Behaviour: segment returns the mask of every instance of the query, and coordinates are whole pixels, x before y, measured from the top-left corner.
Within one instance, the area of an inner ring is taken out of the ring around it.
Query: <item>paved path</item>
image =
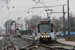
[[[4,37],[1,36],[0,39],[0,50],[2,50],[2,49],[4,46],[5,41]]]
[[[1,36],[0,39],[1,40],[4,38]]]
[[[70,45],[75,46],[75,42],[71,41],[65,41],[65,39],[57,39],[56,41],[60,43]]]

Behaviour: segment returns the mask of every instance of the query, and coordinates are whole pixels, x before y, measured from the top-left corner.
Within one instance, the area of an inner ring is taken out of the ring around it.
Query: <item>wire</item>
[[[5,3],[1,6],[0,7],[4,8],[2,7],[5,5],[7,4]]]
[[[50,6],[40,7],[33,7],[29,9],[40,8],[47,8],[56,7],[63,6],[63,5],[52,5],[54,6]],[[64,6],[67,5],[68,4],[64,4]]]
[[[43,3],[47,3],[59,1],[60,0],[52,0],[54,1],[49,1]]]

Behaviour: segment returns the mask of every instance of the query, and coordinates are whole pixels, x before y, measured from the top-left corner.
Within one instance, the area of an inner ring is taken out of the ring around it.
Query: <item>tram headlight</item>
[[[48,37],[47,35],[46,37]]]
[[[51,36],[40,36],[43,38],[45,38],[46,37],[46,38]]]
[[[44,35],[44,37],[45,37],[45,36]]]
[[[50,37],[49,35],[48,37]]]
[[[43,37],[45,36],[40,36]]]

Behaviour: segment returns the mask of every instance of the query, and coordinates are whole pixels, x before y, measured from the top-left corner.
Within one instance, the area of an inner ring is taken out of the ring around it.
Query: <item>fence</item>
[[[69,37],[66,37],[66,41],[67,40],[75,41],[75,35],[73,35]]]
[[[21,35],[32,35],[33,31],[31,30],[22,30],[21,33]]]

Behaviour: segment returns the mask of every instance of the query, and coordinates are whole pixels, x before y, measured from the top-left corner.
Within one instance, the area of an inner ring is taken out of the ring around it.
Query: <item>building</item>
[[[20,16],[13,24],[12,26],[13,28],[14,33],[17,29],[24,30],[28,30],[28,23],[27,25],[26,21],[22,20]]]
[[[28,30],[28,23],[27,25],[26,21],[22,20],[20,16],[16,21],[16,22],[13,23],[13,29],[16,29],[14,28],[18,29],[17,28],[23,30]]]
[[[30,26],[28,29],[28,30],[32,30],[34,34],[35,32],[36,34],[36,26],[32,25],[34,26]]]

